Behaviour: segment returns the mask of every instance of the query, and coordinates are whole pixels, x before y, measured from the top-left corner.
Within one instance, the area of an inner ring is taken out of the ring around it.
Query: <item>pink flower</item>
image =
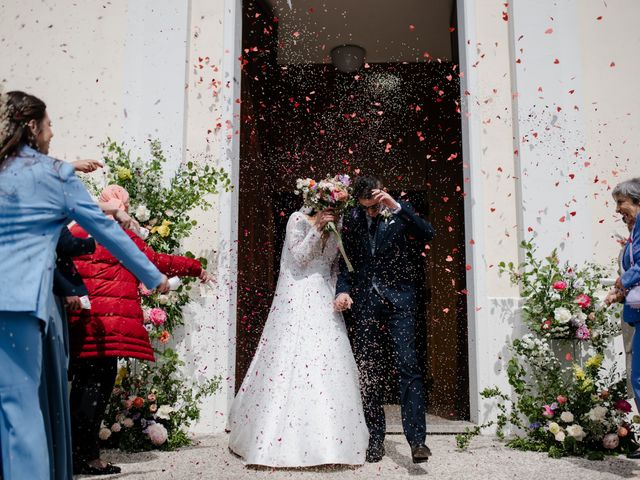
[[[131,399],[126,399],[128,400],[123,400],[122,403],[123,407],[127,410],[129,410],[132,408],[133,402]]]
[[[149,402],[155,402],[156,400],[156,395],[152,393],[148,394],[147,398]]]
[[[170,334],[168,331],[164,330],[161,334],[159,338],[159,341],[164,344],[166,344],[169,340],[171,335]]]
[[[548,417],[546,418],[551,418],[554,416],[554,412],[550,405],[544,405],[543,408],[543,416]]]
[[[162,424],[158,423],[154,423],[147,428],[146,432],[150,440],[154,445],[158,446],[163,444],[166,442],[168,435],[166,428]]]
[[[567,402],[567,397],[562,395],[558,395],[556,399],[559,404],[562,405],[566,404]]]
[[[167,316],[166,312],[162,309],[157,307],[149,310],[148,315],[150,320],[155,326],[159,326],[165,323]]]
[[[140,283],[139,287],[140,293],[144,296],[150,296],[152,293],[152,291],[148,289],[141,283]]]
[[[567,283],[564,281],[557,281],[553,283],[553,288],[560,291],[565,290],[567,287]]]
[[[583,309],[584,309],[588,308],[591,304],[591,299],[588,295],[582,294],[580,294],[575,298],[575,302]]]
[[[614,403],[614,407],[618,410],[627,413],[631,412],[632,408],[631,404],[627,401],[623,399],[620,399]]]
[[[583,324],[577,328],[575,336],[579,339],[584,341],[590,338],[590,332],[587,326]]]
[[[613,433],[609,433],[603,437],[602,443],[604,447],[605,448],[611,450],[612,450],[618,447],[619,443],[619,438],[617,434]]]

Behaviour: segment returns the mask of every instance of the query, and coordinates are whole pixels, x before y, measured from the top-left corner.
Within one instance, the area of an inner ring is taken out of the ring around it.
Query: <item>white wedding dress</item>
[[[320,234],[302,212],[295,212],[289,219],[282,253],[279,279],[270,312],[255,355],[232,406],[229,421],[231,450],[242,457],[246,464],[264,465],[275,467],[301,467],[328,464],[363,465],[369,436],[363,413],[357,368],[348,339],[342,315],[334,311],[332,303],[335,293],[338,248],[333,234],[323,244]]]

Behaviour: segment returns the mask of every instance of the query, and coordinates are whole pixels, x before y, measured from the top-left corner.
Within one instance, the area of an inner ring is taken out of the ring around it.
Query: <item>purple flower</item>
[[[533,430],[537,429],[541,427],[541,423],[536,421],[536,422],[531,423],[529,426],[530,429]]]
[[[575,336],[579,339],[584,341],[590,338],[590,332],[588,328],[584,323],[577,328]]]
[[[351,180],[349,176],[345,174],[346,175],[339,175],[338,178],[341,183],[348,187],[351,183]]]

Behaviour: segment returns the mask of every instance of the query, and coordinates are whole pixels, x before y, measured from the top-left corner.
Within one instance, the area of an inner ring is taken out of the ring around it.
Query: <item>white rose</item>
[[[596,422],[604,422],[607,413],[607,409],[605,407],[601,406],[596,406],[591,409],[587,414],[589,419]]]
[[[551,422],[548,426],[549,432],[555,435],[561,430],[559,425],[555,422]]]
[[[157,298],[159,304],[164,305],[166,305],[168,302],[169,304],[169,296],[164,294],[160,294]]]
[[[149,220],[150,216],[150,212],[147,207],[143,204],[141,204],[135,209],[134,214],[137,220],[141,222],[145,222]]]
[[[171,406],[167,405],[163,405],[158,408],[158,410],[156,413],[156,417],[165,420],[169,420],[170,418],[170,414],[175,411],[174,410]]]
[[[582,441],[586,435],[586,434],[581,426],[577,424],[567,426],[566,430],[568,435],[575,438],[578,441]]]
[[[99,436],[100,440],[107,440],[111,435],[111,430],[105,427],[102,427],[99,431]]]
[[[564,431],[560,431],[556,434],[555,435],[555,440],[559,442],[563,442],[565,439],[565,435]]]
[[[561,307],[554,309],[554,317],[557,321],[561,323],[565,323],[569,322],[572,316],[571,312],[568,309]]]
[[[130,418],[125,418],[122,423],[125,428],[129,428],[133,427],[134,423],[134,421]]]
[[[571,412],[565,411],[564,413],[563,411],[560,417],[560,418],[563,422],[570,423],[574,421],[574,416]]]

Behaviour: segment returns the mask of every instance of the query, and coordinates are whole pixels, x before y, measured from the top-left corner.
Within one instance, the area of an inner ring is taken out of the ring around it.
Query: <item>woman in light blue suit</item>
[[[616,203],[616,212],[622,215],[623,221],[629,226],[633,225],[630,241],[625,247],[622,257],[622,268],[624,272],[616,281],[615,285],[622,297],[626,296],[629,290],[640,283],[640,178],[636,178],[619,183],[611,193]],[[630,382],[632,387],[637,408],[640,410],[640,310],[629,305],[625,297],[623,311],[623,320],[635,329],[631,349],[631,365]],[[640,459],[640,449],[628,454],[628,458]]]
[[[38,393],[42,363],[42,338],[52,311],[56,308],[52,292],[52,283],[56,246],[62,227],[73,219],[113,254],[150,289],[158,287],[162,291],[168,290],[167,280],[135,245],[118,225],[103,214],[90,196],[70,165],[47,156],[52,133],[46,105],[39,99],[21,92],[11,92],[0,96],[0,380],[0,444],[3,480],[46,479],[50,476],[43,417],[39,406]]]

